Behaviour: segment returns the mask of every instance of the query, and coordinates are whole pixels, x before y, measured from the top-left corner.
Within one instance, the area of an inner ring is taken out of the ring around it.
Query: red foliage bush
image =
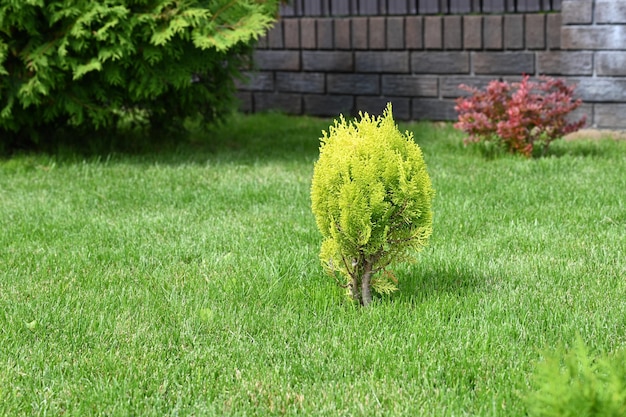
[[[524,75],[520,83],[511,83],[495,80],[490,82],[484,91],[463,84],[458,87],[472,94],[468,97],[457,98],[455,109],[459,115],[454,127],[470,134],[465,142],[494,142],[512,153],[518,153],[528,157],[532,156],[534,150],[539,146],[544,154],[551,142],[583,127],[586,122],[586,116],[575,122],[568,122],[566,116],[582,104],[581,99],[573,100],[574,87],[566,85],[563,80],[546,77],[541,77],[539,82],[529,81],[529,75]]]

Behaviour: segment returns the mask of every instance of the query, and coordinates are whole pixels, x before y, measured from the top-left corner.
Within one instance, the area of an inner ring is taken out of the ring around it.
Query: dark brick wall
[[[348,16],[363,15],[396,15],[419,14],[445,14],[478,13],[545,12],[554,11],[559,11],[561,6],[561,0],[290,0],[281,7],[281,16]]]
[[[426,16],[283,17],[259,44],[255,54],[255,70],[248,72],[249,82],[238,86],[243,111],[252,112],[276,109],[293,114],[335,116],[340,113],[353,114],[364,111],[378,114],[391,100],[396,118],[407,120],[452,120],[456,118],[453,100],[464,92],[457,87],[462,83],[483,88],[491,79],[519,80],[522,73],[538,76],[543,74],[563,78],[578,85],[577,93],[586,103],[579,112],[587,114],[589,126],[601,128],[626,128],[626,118],[620,115],[626,105],[626,0],[562,0],[562,13],[539,14],[464,15]]]
[[[579,83],[578,90],[581,97],[587,104],[587,112],[593,126],[604,128],[615,128],[626,129],[626,118],[623,114],[626,102],[626,0],[564,0],[562,6],[561,55],[552,57],[544,56],[541,62],[544,68],[561,65],[561,72]]]

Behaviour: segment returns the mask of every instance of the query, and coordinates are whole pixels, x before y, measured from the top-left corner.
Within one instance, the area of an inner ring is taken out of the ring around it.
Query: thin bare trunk
[[[363,274],[361,281],[361,302],[363,306],[368,306],[372,301],[371,287],[372,265],[371,261],[365,261],[365,266]]]
[[[352,281],[350,285],[351,295],[354,300],[361,302],[360,286],[358,280],[358,275],[356,272],[352,277]]]

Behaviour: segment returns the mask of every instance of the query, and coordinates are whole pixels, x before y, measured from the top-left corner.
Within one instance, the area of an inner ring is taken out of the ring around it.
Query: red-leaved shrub
[[[455,109],[458,113],[458,121],[454,126],[470,135],[465,142],[494,142],[512,153],[518,153],[528,157],[532,156],[535,149],[540,149],[544,154],[551,142],[583,127],[586,122],[586,116],[575,122],[567,122],[566,116],[582,104],[581,99],[573,100],[574,87],[566,85],[563,80],[541,76],[538,82],[529,81],[529,76],[525,74],[520,82],[511,83],[495,80],[490,82],[484,91],[463,84],[458,87],[471,93],[471,96],[457,98]]]

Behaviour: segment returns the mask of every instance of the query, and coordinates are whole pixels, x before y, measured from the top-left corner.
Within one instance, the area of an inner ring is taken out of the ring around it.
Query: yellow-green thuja
[[[389,293],[397,289],[395,275],[386,269],[391,263],[413,260],[417,252],[425,246],[432,232],[432,215],[431,204],[434,193],[420,147],[414,142],[412,132],[401,133],[393,119],[391,103],[380,117],[374,117],[362,112],[359,119],[349,122],[342,117],[322,133],[319,158],[315,165],[311,189],[312,209],[319,229],[323,237],[320,254],[321,263],[330,274],[340,275],[352,298],[367,306],[372,300],[372,290],[381,293]]]

